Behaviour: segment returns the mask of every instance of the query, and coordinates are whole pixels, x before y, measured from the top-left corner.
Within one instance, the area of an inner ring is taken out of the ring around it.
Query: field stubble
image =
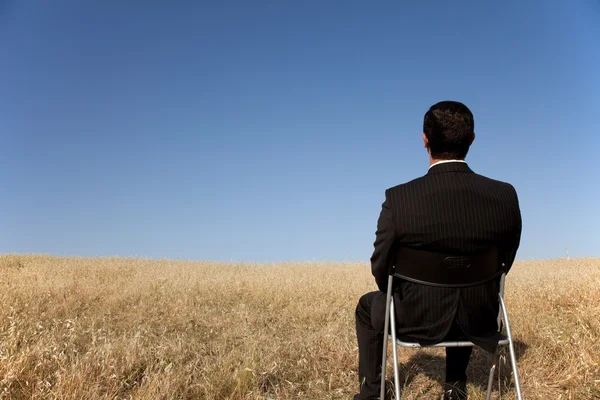
[[[359,296],[376,288],[367,263],[288,263],[268,265],[106,258],[94,259],[15,255],[0,255],[0,399],[349,399],[358,389],[354,311]],[[519,357],[519,368],[525,399],[600,399],[600,259],[565,260],[516,262],[507,279],[506,296]],[[404,390],[403,399],[440,399],[442,394],[443,350],[400,350]],[[470,399],[483,399],[490,355],[476,348],[468,371]],[[505,399],[515,399],[513,387],[508,385],[509,366],[504,366],[494,388]]]

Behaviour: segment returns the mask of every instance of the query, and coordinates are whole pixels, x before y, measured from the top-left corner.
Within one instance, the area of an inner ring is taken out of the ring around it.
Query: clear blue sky
[[[572,256],[600,256],[600,167],[600,4],[596,1],[425,1],[421,2],[309,1],[136,1],[74,1],[28,2],[0,1],[0,253],[41,253],[88,256],[114,255],[185,259],[258,261],[301,260],[367,260],[370,256],[385,189],[427,173],[428,159],[421,140],[422,118],[429,106],[441,100],[460,100],[474,112],[477,137],[466,160],[476,172],[514,184],[519,194],[523,218],[523,233],[519,259],[562,257],[567,246]]]

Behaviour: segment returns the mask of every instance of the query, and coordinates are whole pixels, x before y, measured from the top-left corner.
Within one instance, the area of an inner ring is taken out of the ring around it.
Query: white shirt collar
[[[445,163],[456,162],[466,163],[466,161],[464,160],[459,160],[453,159],[451,160],[445,160],[439,161],[431,165],[429,168],[430,169],[434,166]]]

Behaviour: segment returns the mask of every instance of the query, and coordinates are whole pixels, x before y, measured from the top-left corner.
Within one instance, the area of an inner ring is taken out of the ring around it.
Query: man
[[[399,246],[407,246],[427,251],[457,254],[473,253],[497,245],[505,257],[507,271],[512,266],[519,245],[522,226],[519,204],[516,191],[510,184],[490,179],[473,172],[464,160],[475,137],[473,114],[464,104],[452,100],[434,104],[424,116],[423,141],[430,157],[430,168],[425,176],[387,190],[378,221],[371,266],[379,291],[368,293],[361,297],[356,309],[356,325],[359,354],[360,393],[355,396],[355,400],[379,399],[385,308],[388,272]],[[494,281],[473,287],[457,289],[426,286],[402,280],[394,289],[394,299],[396,307],[397,332],[403,338],[425,344],[433,344],[443,340],[463,336],[492,353],[497,346],[498,282]],[[466,399],[466,371],[473,348],[446,348],[446,367],[444,399]]]

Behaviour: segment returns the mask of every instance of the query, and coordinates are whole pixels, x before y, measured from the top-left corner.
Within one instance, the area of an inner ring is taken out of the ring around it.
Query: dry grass
[[[90,259],[0,255],[0,399],[348,399],[357,391],[357,349],[354,326],[354,308],[360,295],[375,288],[367,264],[318,263],[294,263],[275,265],[226,264],[199,262],[180,262],[109,258]],[[518,350],[520,373],[526,399],[600,399],[600,259],[522,262],[516,264],[508,277],[506,295]],[[444,350],[401,350],[402,370],[405,381],[404,399],[440,399]],[[488,354],[475,350],[470,369],[470,399],[483,399]],[[500,380],[502,399],[514,399],[513,390]]]

